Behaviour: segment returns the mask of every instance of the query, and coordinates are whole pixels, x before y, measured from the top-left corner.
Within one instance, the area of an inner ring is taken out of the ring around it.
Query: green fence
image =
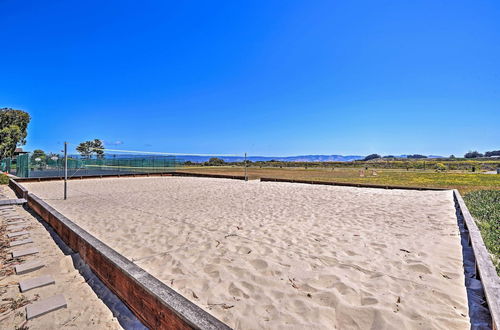
[[[16,176],[25,178],[30,177],[30,154],[26,153],[27,154],[21,154],[16,157]]]
[[[68,177],[77,176],[104,175],[146,173],[173,172],[180,163],[178,159],[173,156],[129,155],[125,156],[121,155],[107,155],[102,158],[83,158],[78,155],[68,155]],[[30,177],[60,177],[64,176],[64,157],[61,155],[53,155],[37,157],[31,156],[30,161]]]
[[[121,155],[107,155],[103,158],[83,158],[78,155],[68,155],[68,177],[81,176],[122,174],[174,172],[181,163],[180,160],[173,156],[129,155],[125,156]],[[15,159],[7,158],[0,161],[0,170],[3,172],[8,172],[19,177],[60,177],[64,176],[64,159],[63,155],[52,154],[48,155],[34,155],[31,153],[17,155]]]
[[[0,170],[1,172],[10,173],[11,171],[12,162],[11,158],[5,158],[0,161]]]

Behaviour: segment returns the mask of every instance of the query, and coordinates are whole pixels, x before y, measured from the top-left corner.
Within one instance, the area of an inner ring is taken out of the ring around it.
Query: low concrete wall
[[[469,234],[469,242],[473,249],[474,255],[475,256],[477,273],[482,284],[490,313],[492,318],[492,326],[494,330],[500,330],[500,279],[492,262],[489,254],[485,246],[480,232],[463,199],[458,190],[453,190],[455,200],[462,215]]]
[[[146,326],[152,329],[230,329],[227,325],[218,320],[133,263],[99,240],[84,230],[32,193],[28,193],[19,183],[12,181],[11,185],[16,193],[27,194],[28,206],[53,228],[65,243],[73,250],[79,253],[81,257],[108,288],[118,296]]]

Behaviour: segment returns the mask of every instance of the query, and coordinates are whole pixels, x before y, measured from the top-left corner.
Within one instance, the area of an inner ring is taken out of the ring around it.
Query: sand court
[[[463,271],[460,238],[451,191],[415,191],[344,187],[204,178],[172,177],[93,179],[69,182],[68,200],[62,200],[62,181],[23,183],[27,188],[77,224],[196,304],[232,327],[241,329],[282,328],[364,329],[368,328],[421,329],[443,328],[470,329]]]

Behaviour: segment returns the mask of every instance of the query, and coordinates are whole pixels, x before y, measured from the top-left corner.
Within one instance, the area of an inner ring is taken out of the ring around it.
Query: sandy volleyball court
[[[459,233],[451,191],[413,191],[358,188],[204,178],[157,177],[147,178],[93,179],[69,182],[69,200],[62,200],[62,182],[24,183],[26,187],[89,232],[136,263],[195,303],[232,327],[244,329],[274,328],[405,329],[469,329],[468,312]]]

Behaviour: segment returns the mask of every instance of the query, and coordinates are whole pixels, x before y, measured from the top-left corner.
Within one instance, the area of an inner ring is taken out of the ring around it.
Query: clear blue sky
[[[461,155],[470,149],[482,151],[500,148],[500,0],[438,1],[125,1],[25,1],[3,0],[0,4],[2,23],[0,30],[0,106],[26,110],[32,115],[26,149],[60,150],[64,139],[74,144],[87,139],[102,138],[111,148],[192,153],[240,153],[246,151],[254,155],[409,153]]]

